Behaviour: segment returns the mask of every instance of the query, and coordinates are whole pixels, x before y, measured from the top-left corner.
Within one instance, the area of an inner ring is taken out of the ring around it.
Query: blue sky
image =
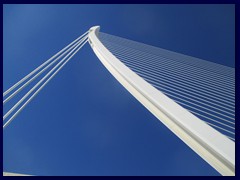
[[[171,132],[120,85],[104,67],[95,55],[87,43],[83,48],[36,97],[3,132],[3,167],[5,171],[38,175],[220,175],[216,171],[196,154]],[[4,91],[62,48],[93,26],[100,25],[101,31],[192,56],[233,67],[235,62],[235,32],[234,5],[3,5],[3,87]],[[6,107],[7,109],[14,103],[14,101]]]

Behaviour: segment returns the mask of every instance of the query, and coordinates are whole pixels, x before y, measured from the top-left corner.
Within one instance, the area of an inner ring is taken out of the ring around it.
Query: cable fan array
[[[27,86],[41,75],[41,74],[46,73],[24,96],[18,101],[4,114],[3,119],[3,129],[7,127],[14,119],[25,107],[46,85],[71,59],[86,43],[88,40],[88,34],[89,30],[68,45],[38,67],[23,78],[3,93],[3,105],[4,105],[8,102]]]
[[[181,54],[155,47],[101,32],[99,32],[99,38],[106,48],[123,63],[134,72],[154,87],[172,99],[177,103],[202,120],[235,142],[235,69],[233,68],[210,62],[204,60]]]

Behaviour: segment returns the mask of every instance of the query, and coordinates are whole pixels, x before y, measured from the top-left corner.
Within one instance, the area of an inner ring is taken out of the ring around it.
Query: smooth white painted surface
[[[32,176],[30,175],[17,173],[3,172],[3,176]]]
[[[90,29],[89,36],[89,42],[93,50],[97,56],[104,65],[117,80],[140,102],[154,115],[174,133],[214,168],[223,175],[235,175],[235,143],[216,130],[205,123],[188,111],[145,81],[116,58],[101,42],[98,38],[99,26],[95,26]]]

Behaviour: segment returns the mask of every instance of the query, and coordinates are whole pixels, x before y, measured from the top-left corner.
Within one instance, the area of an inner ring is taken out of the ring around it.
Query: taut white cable
[[[235,119],[235,87],[234,68],[228,67],[196,58],[169,51],[122,38],[99,32],[99,36],[100,40],[103,44],[116,58],[146,81],[186,109],[194,114],[210,125],[215,127],[231,139],[234,139]]]
[[[115,54],[119,55],[123,55],[124,54],[128,56],[126,57],[132,57],[136,58],[141,61],[142,61],[143,58],[141,57],[144,57],[144,62],[159,63],[160,63],[159,60],[160,59],[163,61],[167,62],[167,64],[175,65],[176,67],[180,66],[189,71],[193,71],[197,73],[199,75],[200,72],[200,75],[208,74],[211,77],[215,79],[221,79],[219,80],[223,81],[223,80],[229,83],[230,82],[234,83],[234,81],[233,77],[227,79],[225,75],[215,73],[208,70],[197,68],[199,67],[194,67],[188,64],[185,64],[181,62],[177,62],[176,60],[172,60],[168,58],[158,55],[154,55],[149,53],[145,53],[138,50],[130,50],[125,47],[125,51],[123,48],[114,47],[118,45],[111,43],[109,44],[105,44],[108,49],[112,51],[115,56]],[[213,77],[215,76],[215,78]],[[149,61],[150,60],[152,61]]]
[[[212,92],[202,91],[204,90],[198,90],[196,87],[188,85],[189,84],[184,84],[184,82],[179,81],[172,79],[171,80],[172,86],[178,87],[182,87],[183,89],[190,90],[190,91],[195,92],[199,94],[201,94],[206,97],[207,96],[213,99],[218,99],[216,100],[221,101],[230,105],[234,106],[235,102],[234,100],[230,100],[224,97],[225,96],[221,97],[220,95],[215,94]],[[156,79],[153,79],[155,78],[150,76],[152,75],[146,74],[147,73],[142,71],[141,73],[140,71],[141,75],[142,76],[147,77],[151,79],[156,81]],[[166,80],[162,78],[161,81],[165,81],[167,83],[169,83],[169,81],[167,81]],[[134,69],[134,71],[138,71],[140,70]],[[174,83],[172,83],[172,82],[176,82]]]
[[[182,55],[184,54],[177,53],[160,48],[149,45],[131,40],[125,38],[119,37],[101,32],[99,34],[101,40],[113,42],[120,44],[120,43],[127,47],[136,49],[137,46],[141,51],[145,52],[149,52],[153,54],[162,55],[164,55],[163,54],[167,56],[167,58],[172,58],[176,60],[176,59],[190,64],[197,65],[198,67],[202,67],[207,69],[216,71],[220,73],[223,73],[228,76],[228,75],[232,76],[234,73],[234,68],[229,67],[219,64],[212,62],[211,62],[197,58],[192,57],[187,55]],[[180,60],[179,58],[180,56]]]
[[[30,95],[30,93],[34,91],[40,84],[41,83],[55,70],[59,65],[60,67],[60,65],[75,49],[83,42],[80,42],[78,46],[77,46],[66,55],[57,65],[42,78],[36,85],[23,96],[24,97],[20,99],[3,117],[3,121],[4,120],[8,117],[10,113],[16,109],[20,104],[22,102]],[[86,37],[82,39],[84,39],[84,40],[88,37]]]
[[[231,81],[223,81],[221,77],[217,77],[219,78],[217,79],[211,76],[209,77],[208,78],[206,73],[201,74],[197,73],[196,72],[196,71],[190,68],[186,68],[186,67],[180,65],[176,65],[168,62],[160,57],[155,59],[158,60],[155,62],[151,61],[153,60],[149,58],[149,59],[141,57],[134,57],[125,56],[121,53],[115,52],[112,53],[117,57],[121,59],[120,60],[126,62],[124,61],[136,63],[142,65],[146,64],[147,65],[156,67],[154,68],[159,68],[159,67],[170,70],[171,71],[176,72],[182,75],[190,75],[200,80],[206,79],[214,85],[221,86],[223,86],[223,83],[227,85],[226,89],[231,90],[231,92],[234,92],[235,91],[234,86],[235,85],[234,81],[230,82]]]
[[[79,48],[78,46],[78,48],[64,63],[51,75],[37,90],[17,111],[18,112],[15,112],[11,118],[3,125],[3,129],[7,127],[12,121],[23,109],[39,92],[54,76],[58,73],[71,58],[85,45],[87,41],[85,37],[85,42],[83,42]]]
[[[65,51],[53,61],[49,64],[43,69],[35,75],[33,77],[20,87],[14,92],[3,101],[3,105],[4,104],[10,100],[12,98],[18,93],[25,87],[40,75],[50,67],[64,55],[72,49],[78,45],[78,43],[82,41],[82,39],[81,39],[77,42],[71,47]]]
[[[3,93],[3,97],[13,90],[16,87],[32,75],[40,69],[45,65],[48,63],[57,56],[65,50],[70,46],[80,39],[88,33],[90,31],[88,31],[86,32],[71,43],[56,54],[46,61],[41,65],[34,70],[19,81]]]

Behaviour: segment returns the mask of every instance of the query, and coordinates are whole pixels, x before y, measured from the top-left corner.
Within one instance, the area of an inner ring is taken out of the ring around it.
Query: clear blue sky
[[[3,165],[4,171],[41,175],[219,175],[216,171],[196,154],[171,132],[120,85],[98,60],[88,44],[86,45],[35,98],[4,131],[3,156]],[[235,12],[234,5],[3,5],[3,89],[7,89],[32,70],[94,25],[101,25],[101,31],[192,56],[229,66],[234,67]]]

